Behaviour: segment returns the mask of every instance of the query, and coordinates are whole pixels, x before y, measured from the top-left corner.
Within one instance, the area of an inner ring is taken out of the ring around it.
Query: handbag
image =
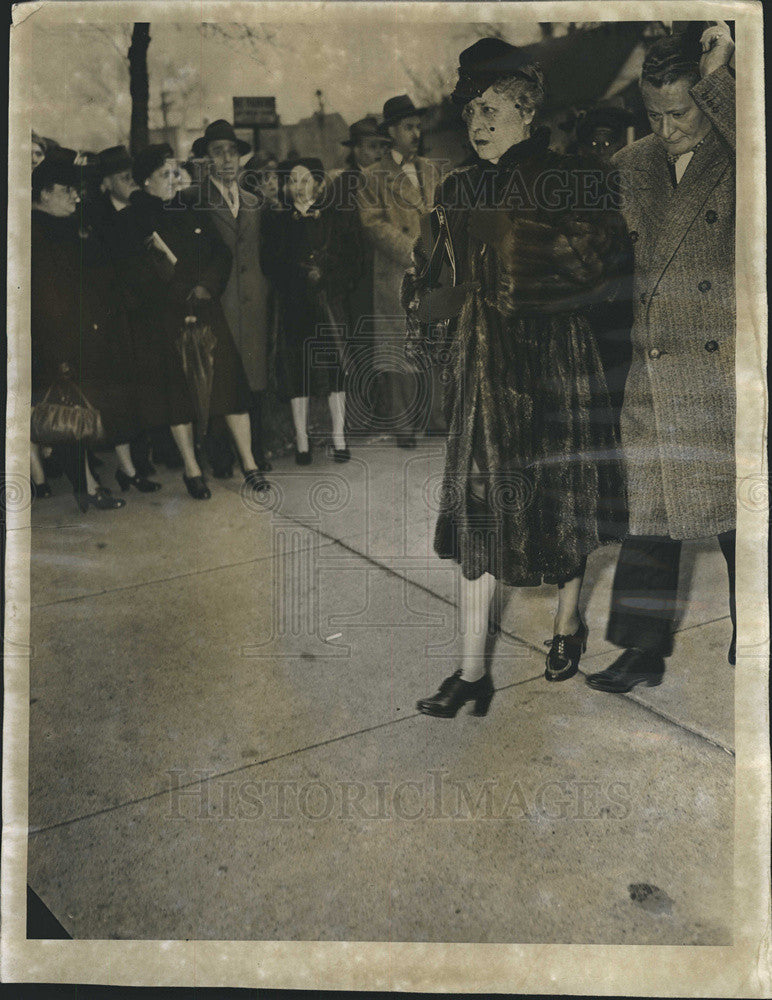
[[[212,328],[210,306],[206,306],[200,301],[194,303],[189,299],[190,314],[186,315],[175,344],[180,356],[184,375],[196,412],[196,419],[203,434],[208,424],[214,375],[214,357],[217,346],[217,339]]]
[[[451,323],[460,313],[469,292],[479,288],[479,282],[458,283],[456,257],[452,236],[444,208],[437,205],[430,214],[421,220],[421,236],[414,250],[414,266],[405,274],[401,291],[401,300],[406,312],[406,334],[405,353],[410,360],[417,361],[427,351],[435,362],[447,360],[446,353]],[[433,218],[438,236],[431,241],[431,224]],[[421,247],[432,246],[427,257],[421,251]]]
[[[104,439],[105,435],[100,412],[89,402],[74,379],[72,370],[67,363],[62,363],[55,379],[40,402],[33,407],[31,421],[31,438],[34,443],[48,445],[70,444],[81,442],[96,444]]]

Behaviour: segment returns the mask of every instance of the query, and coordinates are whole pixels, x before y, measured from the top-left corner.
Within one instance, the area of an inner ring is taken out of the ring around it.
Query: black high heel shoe
[[[125,507],[126,501],[121,498],[114,497],[104,488],[99,486],[94,494],[86,493],[76,493],[76,499],[79,507],[82,513],[86,513],[90,506],[100,510],[110,510]]]
[[[304,451],[299,451],[295,446],[295,462],[299,465],[309,465],[312,461],[312,449],[310,441],[309,444],[308,449]]]
[[[342,449],[335,449],[333,446],[332,453],[334,462],[343,463],[350,461],[351,455],[350,450],[346,447]]]
[[[161,489],[161,483],[149,480],[137,473],[132,477],[127,474],[120,469],[116,469],[116,479],[122,491],[127,492],[132,485],[139,491],[145,493],[154,492]]]
[[[588,635],[588,628],[580,616],[580,626],[573,635],[565,635],[557,634],[548,643],[551,647],[546,659],[545,678],[549,681],[561,681],[569,679],[577,673],[581,654],[586,651]]]
[[[207,500],[211,498],[211,493],[202,475],[190,477],[183,474],[183,479],[189,494],[193,499],[202,500]]]
[[[44,479],[43,483],[36,483],[31,477],[30,482],[33,499],[51,498],[52,492],[50,485]]]
[[[475,682],[468,682],[462,679],[460,668],[452,675],[444,680],[436,694],[428,698],[417,701],[417,709],[424,714],[444,718],[453,718],[464,704],[469,701],[474,701],[474,706],[471,714],[478,716],[486,716],[495,690],[488,672]]]
[[[254,469],[244,473],[244,484],[256,492],[266,491],[270,489],[270,484],[265,478],[259,469]]]

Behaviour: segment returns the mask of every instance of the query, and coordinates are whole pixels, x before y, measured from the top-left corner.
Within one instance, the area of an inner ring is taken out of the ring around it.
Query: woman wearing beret
[[[313,461],[307,430],[309,395],[327,395],[332,419],[333,458],[343,463],[350,458],[344,435],[345,413],[342,361],[339,348],[330,332],[331,322],[343,322],[342,300],[357,282],[362,264],[357,252],[357,245],[347,239],[334,205],[324,203],[324,169],[318,158],[298,158],[283,165],[282,209],[265,213],[262,226],[260,259],[264,272],[273,279],[278,293],[280,314],[279,333],[276,351],[277,382],[290,400],[296,439],[296,463],[304,465]],[[329,350],[321,343],[322,337],[329,340]]]
[[[76,211],[79,201],[80,171],[67,156],[51,153],[32,171],[31,273],[32,403],[41,402],[48,392],[66,373],[88,402],[99,412],[104,430],[103,442],[116,446],[119,462],[128,451],[128,441],[136,431],[133,362],[127,318],[113,267],[99,238],[80,229]],[[64,469],[72,484],[80,508],[115,509],[126,504],[100,486],[91,469],[87,447],[81,442],[55,446]],[[35,497],[51,495],[36,445],[56,444],[41,431],[41,437],[32,447],[32,477]]]
[[[545,676],[557,682],[575,674],[589,635],[578,608],[587,555],[604,542],[619,537],[625,526],[623,484],[613,423],[607,420],[609,400],[596,341],[587,318],[589,305],[614,292],[617,278],[628,267],[629,251],[624,224],[612,201],[603,170],[596,165],[592,181],[576,173],[583,165],[549,150],[549,131],[531,126],[545,95],[540,69],[526,62],[519,50],[498,39],[484,39],[462,53],[454,102],[460,106],[477,162],[446,177],[435,196],[446,221],[454,258],[446,257],[439,279],[432,264],[432,282],[421,274],[427,261],[418,242],[414,272],[407,275],[402,297],[409,310],[434,319],[459,313],[447,326],[444,348],[449,380],[445,388],[445,410],[450,430],[435,539],[435,552],[460,564],[462,576],[461,607],[464,641],[461,666],[433,696],[417,702],[420,712],[450,718],[470,700],[477,714],[485,714],[495,689],[486,666],[485,649],[496,582],[513,587],[557,584],[558,606]]]
[[[246,483],[258,490],[266,486],[250,450],[249,395],[245,373],[219,302],[231,270],[231,255],[203,214],[175,195],[176,171],[171,149],[165,143],[149,146],[134,159],[133,174],[139,189],[131,198],[130,207],[118,215],[122,226],[117,249],[122,256],[121,269],[130,298],[132,323],[139,374],[139,404],[145,427],[168,424],[185,463],[184,481],[191,498],[205,500],[211,496],[195,453],[193,427],[195,408],[176,343],[189,315],[205,319],[216,339],[209,414],[224,416],[243,463]]]

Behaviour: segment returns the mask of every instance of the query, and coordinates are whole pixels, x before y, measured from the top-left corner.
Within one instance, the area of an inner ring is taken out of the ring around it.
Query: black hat
[[[368,138],[376,138],[384,140],[384,137],[379,128],[378,122],[374,116],[369,115],[351,124],[349,128],[349,138],[341,142],[341,144],[348,147],[352,147],[356,145],[362,140]]]
[[[493,84],[508,77],[519,76],[537,83],[539,79],[532,71],[533,59],[525,50],[516,47],[499,38],[489,37],[478,40],[459,55],[458,81],[451,97],[454,104],[463,105],[480,96]]]
[[[633,123],[633,115],[626,109],[608,105],[610,106],[597,106],[588,110],[584,116],[578,122],[576,131],[578,140],[583,141],[590,138],[594,129],[604,127],[616,132],[622,132]]]
[[[132,159],[125,145],[118,145],[102,150],[97,156],[97,161],[96,165],[98,177],[103,178],[122,172],[132,167]]]
[[[220,119],[207,125],[203,136],[196,139],[192,146],[192,154],[197,157],[207,155],[207,147],[209,143],[219,140],[227,140],[232,142],[237,146],[238,154],[243,155],[252,150],[249,144],[236,136],[233,126],[224,119]]]
[[[416,108],[409,96],[405,94],[388,99],[383,106],[383,121],[379,127],[382,134],[384,134],[389,126],[405,118],[425,114],[429,108]]]
[[[135,157],[132,166],[132,175],[137,185],[142,186],[147,178],[163,165],[166,159],[173,158],[174,154],[170,145],[166,143],[149,145]]]
[[[32,172],[32,192],[39,192],[55,184],[79,188],[81,181],[81,172],[70,157],[56,155],[57,150],[48,155]]]
[[[318,179],[324,176],[325,172],[322,160],[316,157],[296,157],[287,160],[280,164],[280,171],[288,176],[294,167],[299,165],[303,166],[313,175]]]

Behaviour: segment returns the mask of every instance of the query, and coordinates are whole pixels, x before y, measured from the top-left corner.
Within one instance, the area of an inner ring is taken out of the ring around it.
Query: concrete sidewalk
[[[501,942],[729,944],[732,922],[733,778],[733,671],[725,661],[730,632],[723,558],[714,544],[684,546],[683,615],[663,686],[620,697],[593,692],[579,677],[549,685],[541,675],[555,600],[554,587],[515,591],[507,609],[493,667],[497,691],[488,716],[437,720],[417,714],[414,703],[456,667],[458,568],[433,556],[431,538],[444,445],[428,440],[412,453],[379,442],[353,447],[352,462],[339,466],[317,452],[311,468],[276,460],[271,493],[243,499],[239,480],[213,481],[211,502],[189,500],[179,474],[162,473],[159,494],[129,494],[126,510],[80,514],[60,479],[54,498],[33,505],[29,884],[74,938],[382,940]],[[582,670],[602,669],[616,654],[603,637],[617,548],[609,546],[591,556],[584,595],[590,638]]]

